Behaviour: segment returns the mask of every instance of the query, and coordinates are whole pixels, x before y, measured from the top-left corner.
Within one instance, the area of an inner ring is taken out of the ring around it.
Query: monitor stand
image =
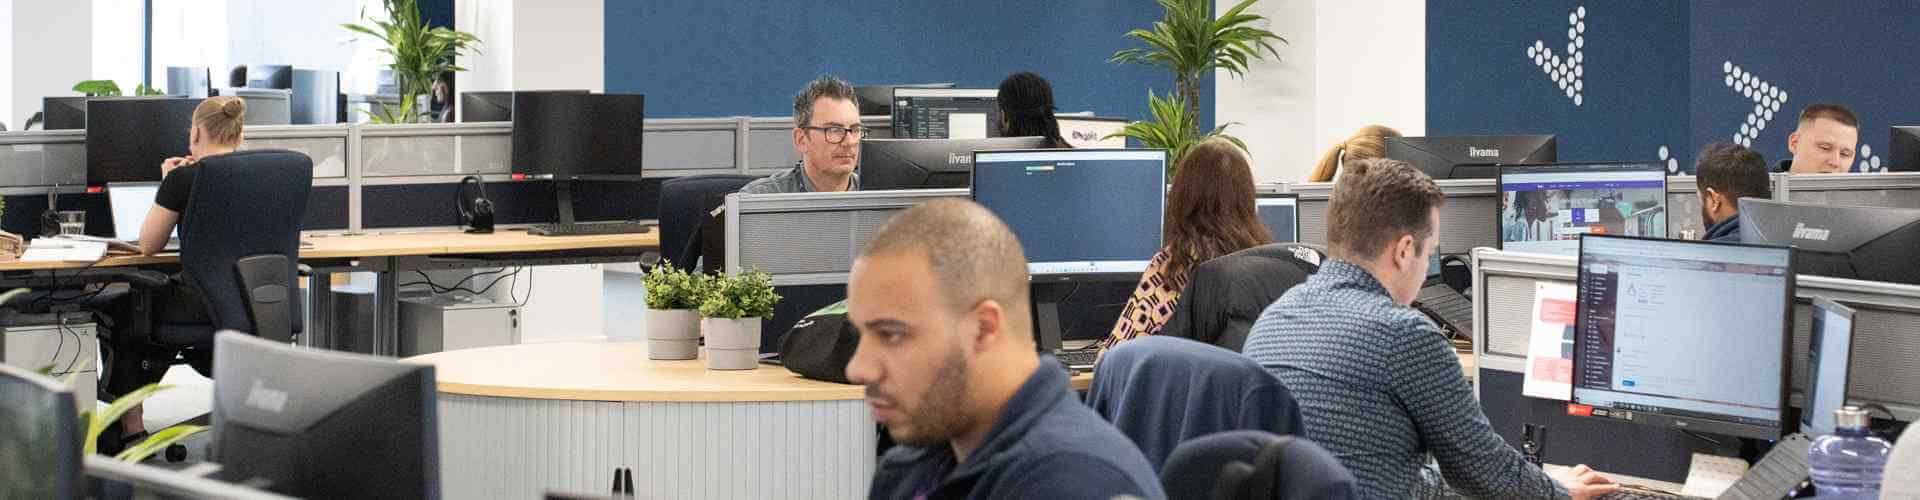
[[[1030,286],[1030,294],[1033,307],[1035,333],[1038,351],[1044,353],[1052,353],[1061,349],[1063,345],[1063,331],[1060,319],[1060,305],[1071,296],[1078,283],[1035,283]]]
[[[556,223],[560,225],[575,225],[571,188],[572,181],[566,180],[554,180],[555,186],[557,217]]]

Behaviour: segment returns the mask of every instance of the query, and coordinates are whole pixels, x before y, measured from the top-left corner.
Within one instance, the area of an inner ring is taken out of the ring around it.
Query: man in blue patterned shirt
[[[1449,488],[1462,495],[1480,498],[1589,498],[1617,489],[1611,481],[1583,465],[1549,477],[1494,433],[1476,401],[1452,348],[1435,325],[1409,305],[1423,285],[1431,254],[1437,250],[1438,211],[1445,198],[1430,178],[1401,161],[1369,159],[1350,166],[1337,182],[1326,214],[1330,259],[1316,274],[1268,307],[1254,325],[1242,351],[1277,376],[1295,396],[1309,436],[1332,452],[1358,478],[1362,498],[1412,498],[1429,454],[1437,462]]]

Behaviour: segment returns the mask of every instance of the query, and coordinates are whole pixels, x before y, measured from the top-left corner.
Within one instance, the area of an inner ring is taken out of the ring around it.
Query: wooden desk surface
[[[782,367],[762,365],[756,370],[732,371],[706,370],[703,360],[661,361],[647,359],[647,342],[559,342],[488,347],[429,354],[406,359],[436,366],[437,386],[442,393],[516,398],[597,401],[720,402],[864,400],[864,387],[805,379]]]
[[[314,245],[301,249],[300,256],[304,259],[316,259],[522,252],[534,252],[599,248],[656,247],[660,244],[658,228],[647,233],[631,234],[553,237],[530,235],[524,229],[503,230],[490,234],[470,234],[454,231],[344,235],[314,235],[303,238]],[[77,262],[31,262],[16,260],[0,260],[0,271],[74,269],[97,267],[133,266],[178,263],[178,253],[166,253],[153,256],[110,257],[97,263]]]

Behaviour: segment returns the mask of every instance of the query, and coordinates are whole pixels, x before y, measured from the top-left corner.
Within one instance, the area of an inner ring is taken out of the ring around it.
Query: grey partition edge
[[[725,261],[727,273],[737,273],[749,268],[769,273],[775,286],[844,284],[854,258],[879,227],[895,213],[928,200],[943,198],[967,198],[967,189],[936,189],[829,193],[729,194],[725,202],[726,235]]]
[[[1497,234],[1495,225],[1496,189],[1493,179],[1449,179],[1435,181],[1448,199],[1440,214],[1440,251],[1446,254],[1465,254],[1476,247],[1494,245]],[[1298,183],[1285,185],[1288,191],[1299,195],[1300,234],[1302,242],[1324,245],[1327,226],[1325,218],[1327,206],[1333,190],[1334,183]]]
[[[1850,401],[1878,403],[1886,406],[1902,421],[1920,420],[1920,364],[1913,361],[1920,353],[1920,286],[1798,275],[1797,279],[1790,375],[1797,405],[1804,380],[1809,332],[1809,298],[1817,295],[1848,305],[1858,311],[1848,394]],[[1576,259],[1572,257],[1521,253],[1482,248],[1474,250],[1474,288],[1477,292],[1474,309],[1476,369],[1523,374],[1534,283],[1541,280],[1572,284],[1576,278]]]
[[[1828,204],[1896,208],[1920,208],[1920,172],[1891,172],[1868,174],[1812,174],[1776,175],[1775,200],[1810,202]]]

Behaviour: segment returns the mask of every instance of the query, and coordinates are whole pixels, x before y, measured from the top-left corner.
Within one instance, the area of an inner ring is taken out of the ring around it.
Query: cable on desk
[[[433,282],[431,277],[422,270],[414,271],[426,281],[420,282],[403,283],[396,286],[413,286],[423,284],[428,285],[433,293],[448,293],[458,290],[478,294],[471,289],[463,287],[470,281],[478,277],[488,275],[494,275],[504,272],[509,268],[503,267],[496,270],[477,272],[468,276],[450,287],[443,287]]]
[[[63,377],[71,375],[85,350],[85,344],[84,337],[76,331],[71,328],[63,318],[56,318],[57,324],[61,332],[62,343],[64,343],[65,334],[71,333],[76,341],[76,348],[72,359],[62,372]]]
[[[522,267],[516,267],[512,273],[497,278],[486,287],[477,292],[473,293],[476,295],[483,295],[492,289],[497,284],[509,277],[516,277],[526,268]]]

